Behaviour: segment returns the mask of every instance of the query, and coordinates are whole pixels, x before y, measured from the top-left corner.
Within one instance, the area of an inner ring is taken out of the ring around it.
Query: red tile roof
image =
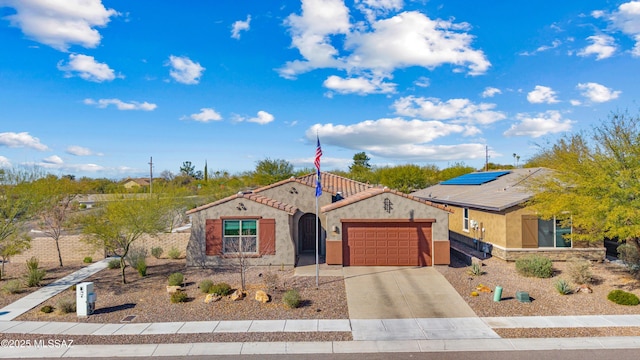
[[[292,215],[296,213],[298,209],[294,206],[278,201],[272,199],[258,194],[252,193],[238,193],[211,203],[203,205],[199,207],[193,209],[186,212],[187,215],[192,214],[239,198],[244,198],[254,202],[266,205],[286,212]]]
[[[383,193],[390,193],[427,205],[449,212],[454,212],[443,205],[435,203],[385,187],[372,187],[340,201],[326,205],[321,208],[321,212],[326,212],[348,205],[370,198]]]
[[[341,192],[343,197],[346,198],[364,191],[373,187],[372,185],[367,184],[326,172],[321,172],[321,183],[323,192],[327,192],[335,195],[337,192]],[[316,173],[310,174],[296,178],[295,181],[315,188],[316,177]]]

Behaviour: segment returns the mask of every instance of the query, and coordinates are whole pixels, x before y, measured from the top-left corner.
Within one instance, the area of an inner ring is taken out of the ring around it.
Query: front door
[[[315,214],[306,213],[302,216],[299,221],[299,232],[300,252],[315,252],[316,244],[316,228],[315,222],[316,218]]]

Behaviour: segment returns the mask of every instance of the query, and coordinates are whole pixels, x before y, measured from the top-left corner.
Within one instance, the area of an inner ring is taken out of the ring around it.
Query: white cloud
[[[7,168],[12,167],[12,165],[9,159],[5,157],[0,155],[0,168]]]
[[[470,47],[471,41],[475,38],[462,30],[468,30],[469,26],[465,23],[457,24],[447,20],[433,20],[419,12],[404,12],[391,18],[380,20],[372,24],[373,31],[369,32],[354,32],[347,37],[345,44],[346,50],[353,50],[346,60],[348,68],[359,69],[369,69],[375,72],[391,72],[396,69],[414,66],[419,66],[431,69],[446,64],[454,65],[459,70],[467,67],[469,75],[479,75],[485,73],[491,65],[481,50],[475,50]]]
[[[202,108],[199,113],[197,113],[193,114],[188,117],[189,118],[196,121],[205,123],[213,121],[218,121],[222,120],[222,116],[212,108]],[[183,119],[188,119],[185,117],[183,117]]]
[[[331,75],[324,81],[323,85],[327,88],[342,94],[351,94],[353,93],[363,95],[377,93],[394,93],[396,89],[396,84],[383,81],[381,78],[373,79],[362,77],[354,77],[345,79],[335,75]]]
[[[419,77],[414,83],[416,86],[421,87],[429,87],[430,85],[430,79],[426,77]]]
[[[115,105],[118,110],[135,110],[152,111],[156,109],[158,105],[151,103],[146,102],[140,103],[135,101],[125,102],[118,99],[100,99],[96,101],[92,99],[88,98],[83,101],[86,105],[93,105],[99,108],[105,108],[111,105]]]
[[[480,124],[484,125],[505,119],[506,115],[502,112],[494,111],[496,104],[486,103],[475,104],[468,99],[451,99],[444,102],[437,98],[428,98],[409,96],[396,100],[392,106],[398,115],[434,120],[448,120],[457,123],[476,124]]]
[[[373,22],[378,16],[387,14],[391,11],[397,11],[402,9],[404,5],[404,0],[356,0],[355,3],[356,8],[362,12],[365,15],[369,22]]]
[[[586,38],[593,43],[586,47],[577,53],[580,57],[581,56],[585,57],[591,55],[596,55],[596,60],[600,60],[605,59],[610,57],[614,54],[617,49],[614,38],[608,35],[594,35]]]
[[[250,28],[251,15],[248,15],[246,21],[243,21],[239,20],[233,23],[231,33],[231,37],[235,39],[240,39],[240,32],[243,31],[248,31]]]
[[[562,44],[562,41],[561,41],[557,39],[553,41],[552,41],[551,45],[543,45],[539,47],[534,51],[530,52],[526,51],[520,53],[520,55],[527,56],[532,56],[538,53],[543,52],[557,48]]]
[[[371,18],[369,26],[360,23],[352,25],[349,20],[349,11],[342,0],[302,0],[302,15],[291,14],[285,22],[292,37],[292,47],[298,49],[303,59],[288,62],[277,71],[282,77],[293,79],[298,75],[318,68],[333,68],[346,71],[351,75],[369,74],[373,76],[389,78],[395,69],[418,66],[430,69],[447,64],[454,65],[454,71],[466,71],[471,75],[484,74],[491,65],[482,51],[473,49],[470,45],[474,37],[465,32],[470,26],[465,23],[454,23],[449,20],[433,20],[419,12],[404,12],[387,19],[375,20]],[[369,1],[359,5],[375,5],[379,9],[397,9],[401,2]],[[341,49],[336,48],[337,44],[343,44]]]
[[[527,114],[518,114],[517,117],[520,123],[513,124],[508,130],[504,132],[504,136],[526,136],[535,138],[550,134],[560,133],[571,130],[574,121],[567,119],[563,119],[561,112],[551,110],[532,117]]]
[[[98,153],[94,153],[91,149],[84,147],[73,145],[67,147],[66,152],[68,154],[76,156],[89,156],[96,155],[101,156],[104,154]]]
[[[69,60],[65,65],[64,61],[60,61],[57,66],[59,70],[64,71],[66,77],[78,76],[85,80],[96,82],[111,81],[116,78],[115,72],[105,63],[100,63],[95,60],[94,57],[80,54],[69,54]],[[118,77],[123,78],[120,74]]]
[[[616,11],[610,13],[600,10],[593,11],[591,14],[594,18],[605,18],[610,22],[613,29],[618,30],[630,37],[636,42],[631,53],[635,56],[640,56],[640,1],[628,1],[628,2],[621,4]]]
[[[27,132],[16,133],[12,132],[4,132],[0,134],[0,146],[5,146],[11,148],[30,148],[41,151],[45,151],[48,150],[48,147],[40,142],[38,138],[32,136]]]
[[[481,96],[484,98],[493,97],[498,94],[502,94],[502,92],[500,89],[493,87],[486,87],[484,91],[482,92]]]
[[[257,116],[252,118],[247,119],[246,121],[256,123],[262,125],[264,125],[274,121],[275,117],[271,114],[265,111],[258,111]]]
[[[557,103],[559,102],[556,97],[556,92],[549,87],[537,85],[533,91],[529,92],[527,96],[527,100],[531,103],[545,103],[549,104],[553,103]]]
[[[170,75],[173,79],[180,83],[187,84],[198,84],[201,77],[205,69],[198,63],[194,62],[187,57],[183,57],[171,55],[167,64],[167,66],[171,66]]]
[[[20,28],[27,37],[61,51],[66,51],[73,43],[87,48],[95,48],[101,42],[101,35],[94,27],[105,27],[112,16],[120,15],[114,10],[105,8],[101,0],[2,0],[0,5],[14,8],[17,12],[6,17],[12,26]]]
[[[579,106],[583,103],[582,102],[578,100],[573,99],[569,101],[572,106]]]
[[[46,164],[59,165],[63,164],[65,162],[60,157],[56,155],[53,155],[43,159],[42,162]]]
[[[593,102],[600,103],[606,102],[614,99],[618,98],[622,91],[615,91],[600,84],[592,82],[588,83],[580,83],[577,85],[577,89],[582,90],[581,94],[586,98]]]
[[[292,47],[297,48],[304,59],[287,62],[284,67],[278,70],[282,77],[293,79],[299,74],[318,68],[324,68],[339,67],[341,62],[333,58],[339,54],[330,42],[329,35],[348,34],[351,25],[349,21],[349,11],[342,0],[302,0],[302,15],[290,14],[285,21],[292,38]]]

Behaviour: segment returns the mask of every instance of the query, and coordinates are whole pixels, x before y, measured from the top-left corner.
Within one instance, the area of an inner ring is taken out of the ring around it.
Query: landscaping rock
[[[240,300],[241,300],[245,297],[246,293],[238,289],[231,295],[231,300],[235,301]]]
[[[270,297],[266,292],[262,290],[257,290],[255,296],[255,300],[264,303],[266,303],[270,301]]]
[[[593,293],[593,290],[588,285],[584,284],[582,284],[574,291],[577,293]]]
[[[222,297],[218,295],[212,294],[207,294],[204,300],[204,303],[208,304],[208,303],[220,301]]]
[[[177,291],[181,290],[181,286],[167,286],[166,289],[167,287],[167,292],[170,293],[175,293]]]

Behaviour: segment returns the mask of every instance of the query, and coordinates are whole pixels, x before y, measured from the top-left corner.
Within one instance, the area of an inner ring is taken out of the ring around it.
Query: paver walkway
[[[6,306],[0,310],[0,321],[10,321],[37,306],[43,302],[98,272],[106,268],[109,262],[113,258],[106,258],[81,269],[58,280],[24,297],[13,303]]]

